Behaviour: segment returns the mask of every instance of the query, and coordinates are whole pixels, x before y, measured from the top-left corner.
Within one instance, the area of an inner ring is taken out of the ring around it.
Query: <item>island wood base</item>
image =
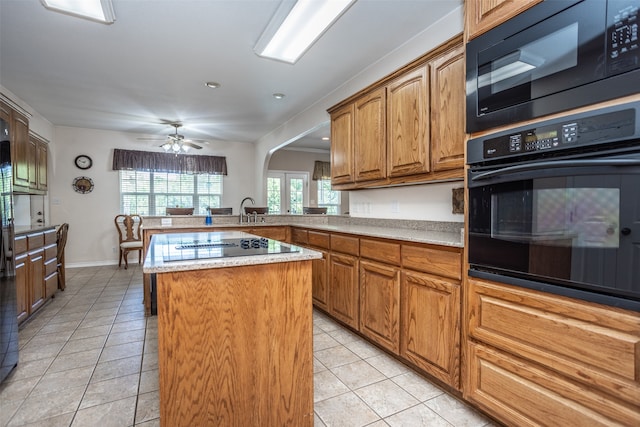
[[[157,274],[159,379],[160,383],[160,421],[162,426],[313,426],[313,386],[311,261],[288,262]]]

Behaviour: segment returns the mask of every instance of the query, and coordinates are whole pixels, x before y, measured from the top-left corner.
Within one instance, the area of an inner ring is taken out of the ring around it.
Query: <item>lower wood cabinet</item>
[[[399,314],[400,306],[400,268],[370,261],[360,260],[360,321],[359,328],[360,332],[380,345],[395,353],[399,353],[400,343],[400,318]]]
[[[312,289],[313,303],[318,307],[326,311],[329,311],[329,289],[328,285],[329,265],[329,255],[326,251],[322,251],[322,258],[312,260]]]
[[[359,323],[359,279],[358,258],[352,255],[331,253],[330,258],[330,268],[329,313],[339,320],[355,329],[358,329]]]
[[[27,263],[29,295],[30,313],[34,313],[45,301],[44,265],[44,251],[42,247],[28,253]]]
[[[640,425],[640,313],[632,312],[526,289],[470,278],[468,282],[467,312],[468,328],[467,383],[465,387],[465,397],[508,425]]]
[[[17,295],[17,315],[18,323],[22,322],[28,318],[30,311],[28,281],[28,269],[27,265],[28,261],[28,255],[24,253],[15,256],[15,267]]]
[[[402,308],[401,313],[402,335],[400,354],[421,369],[455,388],[460,389],[460,283],[454,281],[419,272],[403,271],[401,281],[401,294]]]

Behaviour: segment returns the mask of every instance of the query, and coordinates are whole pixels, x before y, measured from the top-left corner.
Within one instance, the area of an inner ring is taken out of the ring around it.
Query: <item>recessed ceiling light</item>
[[[221,85],[220,83],[211,81],[210,82],[206,82],[205,85],[210,88],[215,89],[220,87]]]
[[[111,2],[111,0],[85,0],[81,1],[73,0],[41,0],[42,4],[48,9],[79,17],[97,21],[103,23],[110,24],[115,21],[115,16]]]
[[[273,96],[274,98],[279,99],[283,99],[285,96],[285,94],[281,93],[274,93]]]
[[[324,141],[329,141],[330,138],[328,137],[322,137],[321,139]]]

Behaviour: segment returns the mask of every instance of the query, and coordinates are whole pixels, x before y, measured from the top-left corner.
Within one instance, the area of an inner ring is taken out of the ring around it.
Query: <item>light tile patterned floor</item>
[[[67,269],[67,290],[60,292],[31,320],[20,328],[20,365],[0,387],[0,426],[61,426],[84,427],[159,426],[159,405],[157,351],[157,317],[144,318],[142,302],[142,273],[139,266],[133,264],[128,271],[113,266]],[[430,426],[483,426],[492,425],[487,419],[323,314],[316,312],[314,316],[314,382],[315,426]]]

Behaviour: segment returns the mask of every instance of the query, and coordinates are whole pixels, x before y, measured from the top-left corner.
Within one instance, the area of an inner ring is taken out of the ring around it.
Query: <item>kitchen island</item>
[[[158,356],[160,387],[160,418],[162,426],[229,425],[313,425],[313,385],[311,263],[322,255],[317,252],[241,232],[202,232],[153,235],[145,260],[143,272],[155,275],[158,310]],[[236,255],[244,246],[254,247],[257,240],[260,254]]]

